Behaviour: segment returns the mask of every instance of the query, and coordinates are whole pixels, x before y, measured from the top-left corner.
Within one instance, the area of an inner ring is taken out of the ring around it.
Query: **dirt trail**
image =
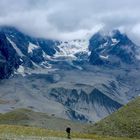
[[[0,136],[0,140],[69,140],[68,138],[56,137],[39,137],[25,136],[19,136],[21,137],[17,136],[12,136],[8,135],[10,136],[6,135],[8,136]],[[92,139],[83,139],[75,138],[71,138],[70,140],[90,140]]]

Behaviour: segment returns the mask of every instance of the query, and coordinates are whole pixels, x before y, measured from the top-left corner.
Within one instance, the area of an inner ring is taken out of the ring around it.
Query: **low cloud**
[[[24,32],[29,34],[33,36],[54,39],[66,40],[73,39],[84,38],[85,36],[89,36],[101,29],[107,30],[109,31],[117,28],[121,29],[125,32],[138,44],[140,44],[140,4],[140,0],[120,0],[116,1],[110,0],[104,1],[106,0],[0,0],[0,25],[5,25],[14,26]]]

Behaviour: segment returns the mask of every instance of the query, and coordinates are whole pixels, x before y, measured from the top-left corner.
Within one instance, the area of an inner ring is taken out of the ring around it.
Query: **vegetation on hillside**
[[[82,131],[85,126],[87,126],[86,124],[82,124],[80,123],[67,120],[63,119],[57,118],[53,115],[51,116],[45,113],[37,112],[31,111],[33,110],[25,109],[17,109],[15,110],[4,114],[0,114],[0,124],[19,125],[26,126],[30,126],[44,128],[51,129],[49,130],[65,131],[65,130],[67,126],[71,126],[73,131],[80,132]]]
[[[89,134],[90,133],[93,133],[105,135],[125,137],[129,137],[140,138],[140,97],[138,97],[138,98],[134,100],[120,109],[119,110],[108,117],[102,120],[94,125],[88,126],[87,130]]]

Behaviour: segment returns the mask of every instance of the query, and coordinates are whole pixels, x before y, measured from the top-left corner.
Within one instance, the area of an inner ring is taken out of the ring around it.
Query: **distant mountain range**
[[[107,116],[118,109],[122,106],[127,103],[135,97],[139,95],[140,89],[139,85],[140,81],[140,72],[139,47],[128,38],[126,34],[124,34],[117,30],[112,31],[110,34],[104,34],[100,32],[96,33],[89,39],[76,40],[66,41],[50,40],[39,38],[35,38],[25,34],[12,27],[0,27],[0,94],[0,103],[1,105],[0,112],[8,112],[14,109],[21,108],[26,108],[41,112],[47,112],[48,114],[67,119],[78,120],[84,122],[95,122]]]

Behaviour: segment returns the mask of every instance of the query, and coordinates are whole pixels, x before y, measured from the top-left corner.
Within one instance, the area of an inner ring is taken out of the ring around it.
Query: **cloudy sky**
[[[135,41],[140,44],[140,0],[82,0],[0,0],[0,25],[8,25],[15,26],[22,31],[34,36],[41,37],[56,39],[71,39],[82,38],[86,36],[94,33],[101,29],[105,31],[110,31],[110,30],[118,28],[129,35]]]

